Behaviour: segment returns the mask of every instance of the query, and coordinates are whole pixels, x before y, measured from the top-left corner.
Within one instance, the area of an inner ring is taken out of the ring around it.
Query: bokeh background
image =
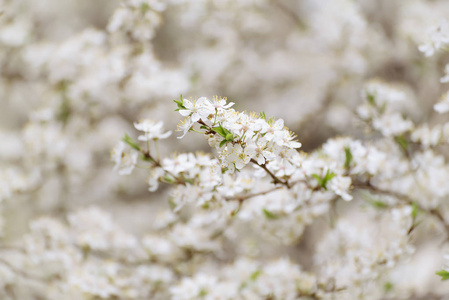
[[[416,47],[425,40],[427,28],[449,14],[449,2],[442,0],[190,0],[63,0],[2,0],[0,5],[0,196],[4,242],[13,243],[28,231],[29,221],[39,216],[61,216],[80,207],[96,205],[110,212],[123,227],[136,234],[146,232],[159,209],[166,207],[167,190],[163,188],[157,193],[148,193],[145,170],[138,170],[131,176],[118,176],[109,158],[109,151],[125,133],[138,136],[131,123],[142,118],[163,119],[166,130],[175,130],[179,119],[172,100],[180,97],[222,96],[235,103],[235,109],[260,112],[284,119],[287,126],[297,134],[305,152],[314,150],[330,137],[348,134],[363,139],[363,131],[353,113],[360,102],[364,81],[375,78],[404,89],[408,99],[404,110],[418,123],[440,121],[431,108],[447,87],[440,82],[448,56],[442,53],[427,59]],[[176,133],[160,145],[162,153],[210,150],[206,141],[193,135],[179,141]],[[434,282],[433,274],[442,259],[425,254],[420,264],[427,265],[420,282]]]

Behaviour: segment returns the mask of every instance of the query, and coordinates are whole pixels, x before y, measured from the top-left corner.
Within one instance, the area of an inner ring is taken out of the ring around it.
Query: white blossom
[[[119,175],[128,175],[132,172],[136,165],[138,157],[138,153],[133,150],[128,148],[124,142],[119,142],[114,148],[111,152],[111,160],[116,164],[114,169],[119,171]]]
[[[168,138],[171,134],[171,130],[164,133],[162,133],[163,129],[163,122],[161,121],[157,122],[147,119],[145,119],[133,124],[135,125],[134,126],[138,131],[142,131],[146,134],[138,136],[138,140],[143,141],[155,140],[164,139]]]

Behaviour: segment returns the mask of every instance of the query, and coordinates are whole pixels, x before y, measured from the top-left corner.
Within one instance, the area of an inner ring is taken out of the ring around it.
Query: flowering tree
[[[448,293],[449,260],[446,243],[449,237],[449,170],[448,157],[449,129],[449,96],[439,84],[449,82],[449,67],[444,62],[449,43],[448,3],[444,1],[413,0],[404,4],[399,0],[364,1],[338,0],[132,0],[114,1],[0,0],[0,104],[0,220],[3,236],[0,242],[0,299],[202,299],[206,300],[255,299],[439,299]],[[213,94],[228,95],[232,102]]]

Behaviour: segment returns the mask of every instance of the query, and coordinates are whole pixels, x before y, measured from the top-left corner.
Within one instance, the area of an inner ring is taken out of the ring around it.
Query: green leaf
[[[221,127],[223,131],[223,132],[227,135],[232,133],[227,129],[223,127],[222,126],[220,123],[220,127]]]
[[[71,113],[70,101],[69,100],[66,96],[63,96],[63,99],[60,106],[59,110],[57,114],[57,119],[64,123],[64,124],[67,123]]]
[[[144,15],[150,8],[149,4],[144,2],[141,4],[141,10]]]
[[[176,182],[171,176],[165,175],[160,179],[164,182],[170,184],[174,184]]]
[[[437,272],[436,271],[436,275],[440,276],[442,281],[448,280],[449,278],[449,272],[445,270],[441,270]]]
[[[150,157],[143,155],[141,157],[142,160],[150,162],[153,162],[153,159]]]
[[[376,106],[375,95],[368,93],[367,94],[367,99],[370,105],[375,106]]]
[[[379,110],[381,114],[385,113],[387,107],[387,103],[385,101],[380,108],[380,110]]]
[[[226,138],[227,133],[225,132],[223,127],[221,125],[217,127],[213,127],[212,130],[213,130],[220,135],[225,138]]]
[[[396,136],[394,139],[396,143],[400,146],[403,151],[407,152],[408,148],[408,143],[406,139],[402,136]]]
[[[183,181],[190,184],[194,184],[195,180],[194,182],[194,179],[185,177],[182,175],[181,175],[183,180],[185,180]]]
[[[419,209],[417,204],[415,201],[412,205],[412,218],[415,220],[418,214]]]
[[[180,100],[173,100],[177,105],[177,109],[174,111],[184,110],[188,109],[183,105],[183,98],[181,93],[180,98]]]
[[[328,172],[330,171],[328,169],[327,172],[324,179],[325,179],[326,183],[336,176],[336,174],[332,172]]]
[[[199,128],[202,129],[208,130],[208,127],[204,125],[203,125]]]
[[[226,135],[225,139],[228,141],[232,141],[234,138],[233,134],[231,133],[230,133]]]
[[[219,125],[218,127],[214,127],[211,129],[229,141],[229,139],[227,139],[228,136],[233,134],[228,130],[225,128],[219,123]]]
[[[175,210],[177,208],[178,204],[177,205],[173,198],[169,198],[168,204],[170,209],[173,210]]]
[[[390,206],[386,203],[381,201],[374,197],[373,196],[371,193],[364,191],[362,194],[362,196],[366,202],[372,206],[377,209],[384,209],[389,207]]]
[[[82,251],[82,255],[84,260],[85,260],[88,258],[90,251],[91,253],[91,247],[90,249],[89,245],[83,245],[81,249]]]
[[[230,141],[224,140],[219,144],[219,146],[220,148],[228,142]]]
[[[277,216],[271,212],[267,210],[264,207],[263,212],[264,214],[267,219],[274,220],[278,218],[278,216]]]
[[[377,200],[368,200],[368,203],[372,205],[374,207],[378,209],[383,209],[388,207],[389,206],[385,203],[381,201]]]
[[[324,189],[327,190],[327,184],[330,180],[336,176],[336,174],[332,172],[328,172],[330,171],[328,169],[324,177],[320,177],[320,176],[316,174],[312,174],[313,177],[317,180],[319,185]]]
[[[316,179],[318,183],[321,187],[323,186],[322,183],[322,179],[319,175],[315,174],[312,174],[312,177]]]
[[[266,116],[264,111],[260,112],[259,116],[260,114],[260,118],[264,119],[265,120],[266,120]]]
[[[127,134],[125,134],[125,135],[122,139],[122,141],[126,143],[132,148],[138,151],[141,151],[140,145],[138,143],[134,142],[132,138]]]
[[[345,154],[345,161],[344,166],[347,170],[349,168],[353,159],[353,156],[349,147],[348,146],[344,148]]]
[[[254,281],[261,275],[262,271],[261,270],[257,270],[251,274],[250,278],[253,282]]]

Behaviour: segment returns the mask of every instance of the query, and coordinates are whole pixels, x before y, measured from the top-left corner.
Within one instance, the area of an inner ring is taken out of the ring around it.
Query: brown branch
[[[44,283],[44,279],[34,276],[30,274],[26,273],[12,265],[11,263],[7,261],[2,258],[0,258],[0,263],[7,267],[8,268],[13,272],[17,274],[26,279],[40,283]]]
[[[283,181],[277,177],[267,168],[266,164],[258,164],[256,160],[252,159],[251,158],[250,162],[257,165],[258,166],[264,169],[271,178],[273,179],[274,183],[277,183],[285,185],[288,188],[290,188],[290,186],[288,182],[287,181]]]
[[[176,182],[175,183],[177,184],[186,185],[186,181],[182,178],[175,175],[171,172],[167,170],[164,169],[160,161],[156,159],[151,155],[149,151],[144,151],[146,152],[143,152],[144,157],[148,160],[153,164],[153,166],[162,168],[165,173],[173,177]],[[161,181],[162,182],[166,183],[167,182]]]
[[[306,28],[306,24],[299,18],[299,16],[294,13],[290,8],[286,6],[279,0],[272,0],[271,2],[281,11],[291,19],[299,28],[304,29]]]
[[[234,198],[225,198],[226,201],[232,201],[236,200],[237,201],[242,202],[248,199],[259,196],[267,194],[272,192],[276,190],[278,190],[282,188],[281,186],[278,186],[271,189],[264,191],[256,193],[246,195],[242,196],[238,196]]]
[[[370,191],[374,193],[386,195],[394,197],[408,204],[417,206],[419,210],[423,211],[433,216],[439,220],[445,228],[447,234],[449,235],[449,225],[446,221],[444,217],[439,210],[435,208],[427,209],[421,206],[418,202],[406,195],[397,192],[386,190],[376,187],[369,182],[354,181],[353,184],[355,188],[365,189]]]

